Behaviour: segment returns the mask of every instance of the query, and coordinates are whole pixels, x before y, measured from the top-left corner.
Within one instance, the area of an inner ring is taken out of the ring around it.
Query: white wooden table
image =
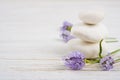
[[[47,1],[33,0],[35,1],[29,0],[20,0],[22,1],[16,0],[3,0],[5,1],[0,0],[0,80],[89,80],[87,79],[94,80],[118,80],[120,79],[119,75],[120,75],[119,69],[120,71],[120,66],[116,67],[116,69],[112,71],[97,71],[93,69],[93,71],[85,71],[87,70],[79,71],[75,71],[67,70],[63,65],[63,63],[61,59],[68,51],[64,43],[60,40],[59,35],[59,27],[61,26],[62,22],[66,20],[73,23],[73,24],[79,22],[79,20],[78,15],[80,11],[87,9],[96,8],[105,9],[106,13],[106,16],[103,22],[103,23],[107,25],[109,29],[111,38],[112,37],[116,37],[119,41],[120,39],[120,7],[120,1],[118,0],[81,0],[77,1],[77,0],[66,1],[62,0],[63,1],[55,0]],[[120,47],[120,43],[116,43],[112,44],[108,44],[110,45],[110,51],[112,48],[113,50]]]

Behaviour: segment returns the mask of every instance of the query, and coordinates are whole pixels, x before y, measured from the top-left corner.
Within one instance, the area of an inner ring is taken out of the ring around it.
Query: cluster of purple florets
[[[85,65],[85,56],[81,53],[78,51],[74,51],[72,52],[67,56],[66,57],[64,60],[65,60],[65,65],[69,68],[73,70],[78,70],[82,69]],[[100,58],[100,62],[99,62],[102,69],[102,70],[107,71],[113,68],[114,61],[112,57],[110,56],[107,56],[103,57],[101,60]]]
[[[113,68],[113,64],[115,63],[112,57],[108,55],[109,56],[106,56],[100,60],[100,65],[103,71],[104,70],[109,70]]]
[[[75,52],[71,52],[70,55],[68,55],[65,59],[65,65],[71,69],[73,70],[77,70],[82,69],[85,65],[85,56],[78,51],[73,51]]]
[[[68,42],[70,40],[74,38],[74,36],[72,36],[70,32],[71,32],[71,29],[72,27],[74,25],[66,21],[62,24],[64,25],[60,28],[61,34],[61,36],[64,42]]]

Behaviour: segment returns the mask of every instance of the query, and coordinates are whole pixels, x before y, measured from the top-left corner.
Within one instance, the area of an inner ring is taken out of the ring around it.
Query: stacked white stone
[[[107,37],[108,33],[108,31],[105,25],[101,23],[99,23],[103,20],[104,16],[104,12],[101,12],[93,11],[91,12],[86,12],[80,15],[80,20],[83,21],[79,23],[74,25],[71,31],[71,34],[75,36],[76,38],[69,41],[68,44],[68,45],[70,49],[70,50],[74,51],[72,50],[77,50],[84,54],[85,54],[86,58],[94,58],[98,57],[99,49],[99,42],[103,39]],[[107,48],[107,44],[103,41],[102,43],[102,47],[103,51],[102,50],[102,55],[106,55],[108,52]]]

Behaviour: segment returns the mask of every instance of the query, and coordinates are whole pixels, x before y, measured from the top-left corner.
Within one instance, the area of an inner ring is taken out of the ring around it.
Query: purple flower
[[[64,25],[61,27],[61,36],[64,41],[64,42],[68,42],[70,40],[74,38],[75,37],[70,34],[72,26],[74,25],[66,21],[62,24]]]
[[[66,31],[71,31],[71,29],[73,25],[73,24],[70,23],[66,21],[62,24],[64,25],[61,27],[61,31],[65,31],[68,30]]]
[[[67,42],[75,37],[71,35],[69,31],[63,31],[61,34],[61,36],[65,42]]]
[[[64,59],[65,61],[65,65],[71,69],[74,70],[78,70],[82,69],[85,65],[85,56],[81,53],[78,51],[73,51],[75,52],[71,52],[70,55],[69,55]]]
[[[107,71],[113,68],[114,61],[112,57],[108,55],[109,56],[106,56],[100,60],[100,63],[102,70]]]

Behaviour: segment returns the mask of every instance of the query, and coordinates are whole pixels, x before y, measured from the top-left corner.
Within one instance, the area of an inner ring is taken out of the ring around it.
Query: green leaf
[[[114,54],[120,51],[120,49],[118,49],[113,51],[109,54]]]
[[[115,62],[116,63],[120,62],[120,59],[116,59]]]
[[[103,39],[106,40],[104,41],[108,43],[115,42],[120,42],[116,39],[117,38],[110,37]]]
[[[117,39],[113,37],[112,37],[108,37],[105,39]]]
[[[102,58],[102,54],[101,56],[102,52],[102,45],[103,39],[102,39],[99,44],[99,57]]]
[[[109,43],[116,42],[120,42],[117,40],[107,40],[105,42]]]

